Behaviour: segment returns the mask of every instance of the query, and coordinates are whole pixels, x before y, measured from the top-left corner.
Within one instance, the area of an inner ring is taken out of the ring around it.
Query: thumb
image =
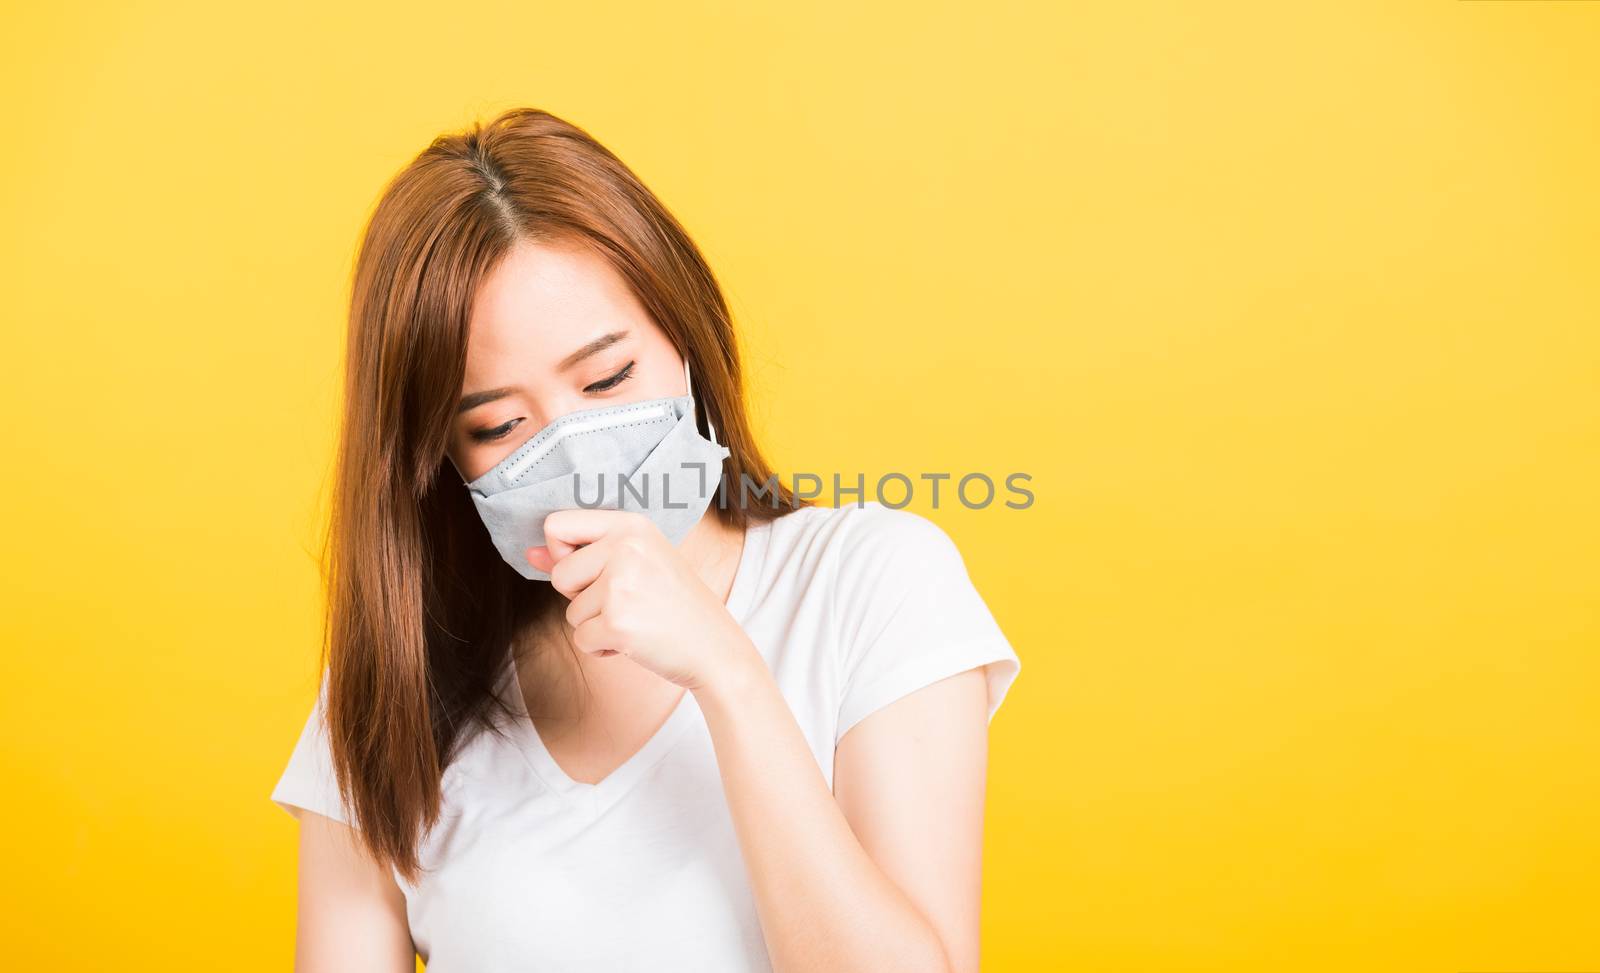
[[[549,547],[543,546],[529,547],[525,552],[525,556],[534,569],[549,574],[558,558],[553,555]]]

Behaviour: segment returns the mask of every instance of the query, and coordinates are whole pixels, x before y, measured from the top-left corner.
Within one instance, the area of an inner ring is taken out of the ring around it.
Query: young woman
[[[369,223],[354,272],[344,412],[326,560],[329,599],[321,692],[271,798],[301,821],[297,970],[412,972],[418,954],[432,973],[499,970],[812,971],[976,971],[987,727],[1021,665],[970,581],[956,547],[928,518],[871,502],[827,508],[799,501],[768,468],[749,431],[730,314],[711,271],[680,225],[625,165],[581,130],[542,111],[518,110],[433,143],[389,185]],[[669,489],[640,498],[636,486],[597,506],[593,474],[696,465],[702,477],[673,471]]]

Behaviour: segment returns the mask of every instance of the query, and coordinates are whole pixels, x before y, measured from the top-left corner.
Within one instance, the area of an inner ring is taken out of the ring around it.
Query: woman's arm
[[[416,957],[408,926],[405,900],[391,873],[373,860],[360,843],[358,834],[345,824],[309,810],[300,810],[297,923],[295,973],[415,973]]]
[[[939,932],[953,972],[974,973],[978,970],[984,812],[988,750],[988,691],[983,670],[974,668],[932,684],[872,713],[846,732],[835,750],[834,795],[859,841],[878,865],[919,907]]]
[[[897,698],[866,695],[852,701],[868,713],[840,739],[835,755],[835,798],[761,652],[715,594],[649,520],[634,512],[582,509],[552,512],[543,522],[548,548],[529,549],[530,564],[550,573],[552,586],[569,600],[566,616],[576,648],[590,654],[617,652],[694,693],[706,720],[773,966],[777,972],[963,973],[975,969],[978,878],[988,713],[987,678],[976,665]],[[926,629],[922,598],[969,597],[949,582],[959,561],[947,538],[925,521],[897,520],[894,526],[918,528],[891,549],[919,570],[874,562],[879,576],[917,580],[925,554],[944,570],[933,586],[913,584],[910,596],[889,599],[909,616],[875,620],[853,636],[857,641],[914,654],[920,638],[989,638],[991,631],[972,624],[976,614],[943,614],[942,627]],[[879,643],[891,621],[894,643]]]
[[[786,701],[753,645],[745,665],[729,667],[695,691],[713,740],[719,769],[776,973],[839,971],[966,973],[978,970],[978,918],[984,781],[987,757],[987,689],[981,669],[968,670],[908,695],[865,718],[841,739],[835,757],[835,795],[829,788]]]

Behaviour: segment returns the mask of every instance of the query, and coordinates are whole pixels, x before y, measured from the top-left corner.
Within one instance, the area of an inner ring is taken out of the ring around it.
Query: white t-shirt
[[[627,762],[596,784],[574,782],[558,767],[528,720],[509,653],[500,686],[522,718],[510,728],[511,744],[494,733],[478,732],[442,775],[443,813],[419,849],[425,877],[415,886],[394,875],[406,898],[410,935],[431,973],[501,970],[767,971],[771,968],[706,725],[693,693],[687,693],[657,732]],[[943,529],[921,515],[871,502],[837,508],[801,508],[775,521],[750,527],[726,604],[767,662],[831,788],[835,744],[858,720],[919,688],[974,667],[987,666],[990,720],[1020,669],[1020,661],[972,584],[958,550]],[[350,823],[333,777],[323,719],[326,681],[271,798],[288,811],[298,806]]]

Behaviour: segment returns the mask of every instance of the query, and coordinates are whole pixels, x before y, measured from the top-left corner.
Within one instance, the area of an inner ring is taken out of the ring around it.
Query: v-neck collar
[[[517,678],[515,661],[508,652],[508,688],[515,715],[513,738],[530,767],[546,787],[565,801],[594,815],[600,814],[660,760],[687,727],[697,705],[692,693],[685,690],[665,720],[642,746],[602,779],[593,783],[574,780],[562,769],[549,751],[527,711]]]
[[[511,723],[511,736],[536,777],[563,800],[596,817],[614,804],[666,754],[692,724],[703,719],[693,693],[685,689],[668,716],[643,745],[602,779],[594,783],[575,781],[556,763],[528,713],[518,677],[514,652],[507,650],[499,690],[506,695],[516,718]],[[730,614],[742,624],[753,599],[758,576],[765,557],[770,521],[748,525],[735,575],[725,603]]]

